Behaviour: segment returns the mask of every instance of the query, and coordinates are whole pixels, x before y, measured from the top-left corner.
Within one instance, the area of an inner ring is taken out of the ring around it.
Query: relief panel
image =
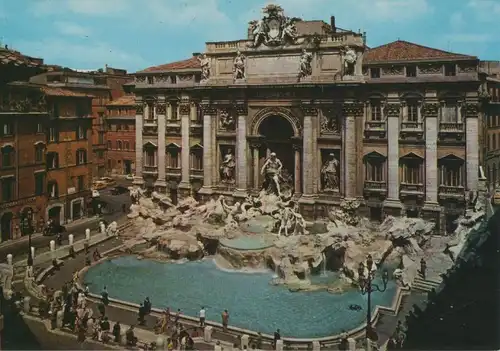
[[[221,59],[217,59],[217,74],[224,75],[232,74],[233,72],[233,59],[231,58],[219,58]]]
[[[269,75],[297,75],[299,71],[300,65],[300,55],[286,55],[288,56],[272,57],[248,57],[247,62],[248,76]]]
[[[322,54],[320,58],[320,63],[321,71],[334,72],[339,71],[341,67],[341,59],[340,55],[334,54]]]

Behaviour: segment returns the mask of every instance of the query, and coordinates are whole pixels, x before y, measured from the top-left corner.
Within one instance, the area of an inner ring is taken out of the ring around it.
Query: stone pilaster
[[[158,127],[158,146],[157,155],[158,159],[157,163],[158,167],[158,177],[155,183],[156,190],[162,193],[166,191],[166,141],[165,137],[166,125],[166,105],[163,99],[160,99],[156,106],[156,111]]]
[[[343,114],[345,117],[345,122],[343,140],[343,149],[345,162],[343,166],[344,170],[344,197],[347,199],[354,199],[356,196],[357,163],[356,126],[355,119],[362,117],[364,109],[362,104],[356,103],[346,103],[343,107]]]
[[[137,99],[135,108],[136,112],[135,124],[136,140],[136,149],[135,172],[133,184],[141,186],[145,183],[142,176],[143,158],[143,129],[144,109],[144,105],[141,99]]]
[[[215,155],[213,147],[213,139],[215,138],[213,126],[213,119],[216,114],[216,109],[206,103],[201,105],[203,112],[203,165],[204,179],[203,186],[198,193],[206,197],[207,200],[213,192],[212,185],[213,187],[213,169],[215,166],[214,161]]]
[[[313,124],[318,114],[318,110],[315,108],[307,107],[303,107],[304,116],[303,131],[303,162],[302,177],[303,183],[302,200],[306,200],[306,198],[311,198],[314,194],[314,174],[315,176],[314,168],[316,164],[316,160],[315,145]]]
[[[296,144],[294,144],[293,147],[295,155],[294,156],[295,160],[294,167],[294,196],[298,196],[300,195],[302,190],[301,183],[301,171],[302,173],[301,164],[301,159],[302,145]]]
[[[191,109],[189,103],[183,103],[179,106],[179,110],[181,121],[181,182],[179,185],[180,194],[182,198],[190,196],[191,187],[190,184],[190,113]]]
[[[438,102],[426,102],[423,108],[425,119],[425,159],[425,202],[422,211],[422,217],[425,219],[436,223],[435,232],[441,232],[444,228],[443,212],[438,202],[438,187],[439,183],[438,179],[439,175],[437,163],[438,161],[437,148],[439,124],[438,122],[439,106]]]
[[[247,119],[248,111],[246,106],[242,105],[237,105],[235,109],[237,114],[236,145],[236,190],[234,196],[237,197],[246,197],[248,179],[247,146]]]
[[[472,191],[477,191],[479,182],[479,121],[478,117],[479,113],[479,109],[477,103],[467,103],[465,109],[466,121],[466,172],[467,190]]]
[[[400,183],[399,178],[399,135],[400,121],[401,105],[392,103],[386,106],[384,110],[387,117],[387,128],[388,142],[387,147],[388,151],[387,156],[387,185],[388,195],[383,205],[385,215],[393,215],[400,216],[403,207],[399,198],[399,187]]]

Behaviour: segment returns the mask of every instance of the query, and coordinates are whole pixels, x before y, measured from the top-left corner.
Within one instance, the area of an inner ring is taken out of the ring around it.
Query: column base
[[[155,191],[159,193],[165,194],[166,192],[167,184],[165,180],[163,179],[159,179],[155,181],[154,186]]]
[[[315,199],[313,195],[302,195],[298,200],[300,211],[302,215],[305,219],[312,220],[315,218]]]
[[[214,189],[208,186],[202,186],[202,187],[198,192],[198,194],[201,198],[202,202],[206,202],[210,200],[212,197],[214,193]]]
[[[191,184],[186,182],[182,182],[182,180],[178,187],[180,198],[183,199],[184,199],[191,196]]]
[[[237,189],[233,192],[232,197],[238,200],[245,200],[248,195],[248,193],[246,189]]]
[[[437,202],[425,202],[421,210],[422,212],[422,219],[435,223],[436,225],[434,229],[435,234],[445,234],[445,226],[446,222],[443,209]]]
[[[134,176],[133,183],[133,185],[136,185],[142,187],[144,185],[144,181],[142,177]]]
[[[382,205],[382,210],[384,218],[390,215],[390,216],[399,217],[405,215],[404,206],[399,199],[385,199]]]

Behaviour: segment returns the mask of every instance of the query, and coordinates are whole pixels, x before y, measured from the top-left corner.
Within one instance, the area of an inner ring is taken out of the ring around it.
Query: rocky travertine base
[[[356,200],[345,201],[323,221],[307,222],[301,217],[295,202],[262,192],[258,197],[248,197],[243,203],[227,204],[223,196],[201,205],[191,197],[174,206],[166,196],[154,192],[151,197],[144,197],[139,189],[130,189],[134,202],[129,215],[139,232],[127,242],[130,251],[140,253],[142,257],[177,259],[183,258],[199,259],[207,255],[221,255],[225,263],[235,268],[273,268],[276,273],[274,284],[285,284],[294,289],[312,289],[309,277],[313,273],[326,269],[340,272],[341,279],[347,283],[355,283],[358,279],[358,267],[361,262],[365,262],[367,255],[371,255],[377,266],[398,267],[393,274],[403,285],[410,285],[418,271],[420,258],[439,260],[446,264],[455,259],[463,246],[469,232],[484,216],[482,209],[471,210],[463,217],[459,218],[459,225],[454,234],[446,237],[432,237],[434,223],[417,218],[403,218],[387,217],[382,224],[374,224],[356,215],[359,204]],[[254,236],[258,234],[274,237],[274,246],[261,250],[241,250],[218,245],[221,238],[236,238],[242,236]],[[149,249],[144,249],[145,241],[150,245]]]

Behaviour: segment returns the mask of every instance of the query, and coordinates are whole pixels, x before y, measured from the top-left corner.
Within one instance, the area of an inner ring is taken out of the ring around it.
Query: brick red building
[[[107,117],[105,118],[106,130],[107,160],[106,170],[109,175],[125,175],[135,173],[135,95],[125,95],[113,101],[107,105]]]

